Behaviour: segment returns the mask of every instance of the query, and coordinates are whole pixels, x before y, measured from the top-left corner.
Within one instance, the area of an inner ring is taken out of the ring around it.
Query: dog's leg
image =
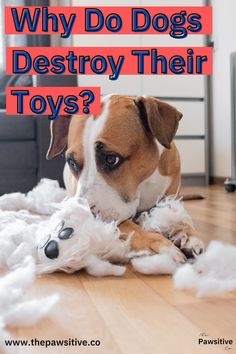
[[[158,233],[150,232],[143,229],[132,221],[128,220],[119,225],[119,227],[122,233],[119,239],[126,240],[130,237],[130,251],[138,254],[142,251],[147,251],[149,255],[160,254],[164,254],[169,256],[177,263],[185,263],[186,258],[182,252],[171,242],[162,235]]]
[[[179,248],[180,248],[187,258],[194,258],[203,252],[204,248],[204,245],[199,234],[196,231],[190,224],[183,223],[181,224],[178,222],[175,229],[169,235],[165,235]],[[174,176],[171,184],[165,194],[168,198],[168,196],[178,195],[180,190],[181,182],[180,169],[179,172]]]
[[[137,219],[138,224],[144,229],[148,231],[155,232],[159,233],[160,232],[185,254],[186,258],[195,258],[204,251],[204,244],[198,236],[196,230],[193,228],[191,219],[181,203],[177,201],[177,205],[165,204],[160,207],[155,207],[148,213],[144,213],[140,215]]]

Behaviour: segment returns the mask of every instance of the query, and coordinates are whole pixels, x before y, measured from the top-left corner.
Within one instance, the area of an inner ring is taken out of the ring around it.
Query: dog
[[[173,141],[183,114],[167,103],[152,97],[133,97],[113,94],[103,98],[101,104],[101,112],[99,116],[61,116],[51,122],[51,140],[46,159],[50,159],[65,152],[66,162],[64,170],[64,180],[68,196],[77,196],[86,199],[94,215],[99,215],[105,222],[117,221],[125,239],[132,231],[131,249],[135,251],[148,249],[153,252],[171,254],[175,261],[182,263],[186,261],[186,257],[195,257],[203,251],[203,245],[201,240],[195,237],[196,233],[192,226],[184,224],[176,225],[176,229],[172,234],[169,239],[161,234],[144,230],[133,221],[137,214],[151,209],[157,201],[167,196],[178,195],[181,182],[181,166],[179,153]]]

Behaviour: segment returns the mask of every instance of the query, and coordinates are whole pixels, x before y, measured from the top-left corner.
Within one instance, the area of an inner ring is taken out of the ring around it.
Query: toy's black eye
[[[71,158],[67,158],[67,162],[69,166],[73,172],[78,173],[80,171],[80,167],[78,163],[73,159]]]
[[[105,160],[106,164],[110,166],[114,166],[118,165],[120,161],[120,157],[114,154],[108,154],[107,156],[106,154]]]
[[[45,248],[45,250],[44,251],[46,256],[50,259],[54,259],[58,257],[59,256],[59,252],[58,245],[56,241],[53,240],[49,242]]]
[[[58,236],[59,239],[64,240],[70,239],[73,235],[74,229],[69,227],[67,228],[66,228],[60,231],[60,232]]]

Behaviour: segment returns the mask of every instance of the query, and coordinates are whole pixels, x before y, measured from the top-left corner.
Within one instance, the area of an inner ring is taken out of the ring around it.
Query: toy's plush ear
[[[51,123],[51,128],[50,126],[51,134],[51,139],[49,148],[46,156],[48,160],[49,160],[60,154],[64,152],[67,146],[67,141],[68,133],[70,122],[71,117],[69,116],[58,116],[57,119],[53,120]]]
[[[169,149],[171,147],[171,143],[175,135],[178,128],[179,122],[183,115],[176,109],[170,105],[162,101],[160,101],[152,97],[137,97],[134,101],[139,110],[141,120],[143,125],[146,132],[154,137],[165,147]]]

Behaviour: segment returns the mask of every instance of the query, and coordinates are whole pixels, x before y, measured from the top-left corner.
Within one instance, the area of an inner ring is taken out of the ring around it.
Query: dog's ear
[[[139,110],[140,117],[144,128],[146,132],[154,137],[165,147],[169,149],[171,147],[171,143],[175,135],[178,128],[179,122],[183,115],[176,109],[170,105],[162,101],[160,101],[152,97],[146,97],[146,98],[139,96],[134,101]]]
[[[49,148],[47,152],[46,158],[49,160],[60,154],[64,152],[67,146],[68,131],[69,129],[70,121],[71,117],[69,116],[58,116],[56,119],[51,122],[50,130],[51,132],[51,139]]]

